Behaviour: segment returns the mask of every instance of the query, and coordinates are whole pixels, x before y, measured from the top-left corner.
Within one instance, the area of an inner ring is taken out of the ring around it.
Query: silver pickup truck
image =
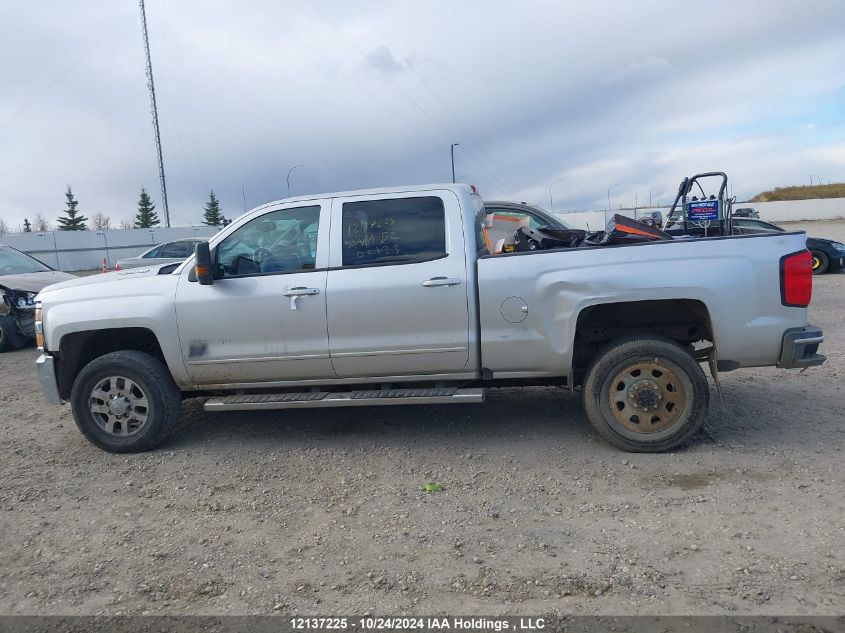
[[[587,416],[601,436],[626,451],[665,451],[679,446],[700,428],[709,406],[709,388],[701,363],[708,363],[713,374],[749,366],[805,367],[821,363],[822,331],[806,324],[812,279],[804,232],[490,254],[482,199],[467,185],[427,185],[292,198],[258,207],[196,248],[196,254],[183,263],[114,272],[52,285],[37,296],[38,376],[50,403],[70,401],[79,430],[94,444],[113,453],[148,450],[162,442],[179,418],[181,398],[207,396],[206,411],[225,411],[412,404],[480,403],[487,388],[514,385],[557,385],[582,391]]]

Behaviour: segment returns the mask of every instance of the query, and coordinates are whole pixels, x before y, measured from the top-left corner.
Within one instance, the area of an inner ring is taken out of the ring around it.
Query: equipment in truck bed
[[[726,196],[728,178],[724,172],[708,172],[695,175],[682,180],[663,230],[672,235],[719,236],[732,235],[732,208],[735,200]],[[721,180],[717,194],[707,194],[701,182],[709,178],[717,178]],[[693,193],[696,186],[701,197]]]

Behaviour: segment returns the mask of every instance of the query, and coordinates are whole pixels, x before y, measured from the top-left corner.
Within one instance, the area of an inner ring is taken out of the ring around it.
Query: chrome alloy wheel
[[[116,436],[125,437],[134,435],[142,430],[148,422],[149,405],[147,396],[137,383],[123,376],[110,376],[98,381],[90,393],[89,404],[90,410],[94,419],[99,426],[108,433]]]
[[[686,393],[683,382],[666,366],[658,363],[656,358],[654,362],[637,362],[630,365],[617,374],[611,383],[609,392],[610,408],[617,421],[629,430],[638,433],[655,433],[670,427],[679,419],[685,408],[686,402]]]

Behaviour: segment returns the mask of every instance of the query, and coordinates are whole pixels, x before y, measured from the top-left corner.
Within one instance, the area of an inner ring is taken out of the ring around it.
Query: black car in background
[[[840,270],[845,268],[845,244],[832,240],[807,236],[807,247],[813,258],[813,274],[822,274],[830,270]],[[732,222],[733,232],[740,235],[747,234],[784,231],[785,229],[770,223],[757,219],[738,217],[734,214]]]
[[[738,208],[733,210],[732,215],[735,218],[759,218],[759,213],[756,209],[748,207],[744,207],[742,208]]]

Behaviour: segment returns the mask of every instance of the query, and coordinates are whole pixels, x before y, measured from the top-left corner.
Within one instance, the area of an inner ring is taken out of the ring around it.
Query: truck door
[[[459,373],[467,367],[469,356],[469,332],[467,266],[460,204],[456,195],[447,189],[399,194],[365,195],[334,199],[332,207],[331,264],[327,284],[327,298],[330,354],[335,372],[340,377],[375,377]]]
[[[283,205],[260,214],[213,245],[212,256],[215,263],[215,278],[212,285],[202,286],[189,280],[188,270],[181,278],[176,298],[176,314],[183,357],[191,378],[199,385],[272,383],[295,380],[332,378],[334,374],[329,355],[326,313],[326,290],[330,209],[330,200]]]

